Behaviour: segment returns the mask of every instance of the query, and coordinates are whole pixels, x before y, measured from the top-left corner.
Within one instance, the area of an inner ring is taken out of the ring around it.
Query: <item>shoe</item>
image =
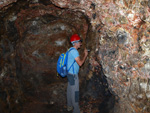
[[[67,106],[67,111],[69,111],[73,110],[73,107],[71,106]]]

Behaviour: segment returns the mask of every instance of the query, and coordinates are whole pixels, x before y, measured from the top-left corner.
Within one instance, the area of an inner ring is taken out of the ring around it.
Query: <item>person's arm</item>
[[[83,66],[82,65],[85,61],[88,54],[88,52],[86,48],[84,51],[84,56],[82,60],[81,60],[79,56],[75,58],[76,61],[79,66]]]

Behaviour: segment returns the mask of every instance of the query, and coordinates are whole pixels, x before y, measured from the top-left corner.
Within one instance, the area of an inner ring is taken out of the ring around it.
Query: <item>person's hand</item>
[[[88,55],[88,51],[85,47],[84,53],[86,57]]]

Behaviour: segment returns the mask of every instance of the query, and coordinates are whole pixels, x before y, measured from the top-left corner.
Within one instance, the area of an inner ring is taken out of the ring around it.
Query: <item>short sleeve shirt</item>
[[[79,66],[75,60],[76,57],[79,57],[79,52],[75,48],[70,51],[68,55],[68,63],[67,63],[68,65],[67,65],[67,69],[69,69],[70,68],[69,73],[71,73],[71,74],[78,74],[79,73]],[[73,64],[73,65],[72,64]],[[72,65],[72,66],[71,65]],[[71,68],[70,67],[71,67]]]

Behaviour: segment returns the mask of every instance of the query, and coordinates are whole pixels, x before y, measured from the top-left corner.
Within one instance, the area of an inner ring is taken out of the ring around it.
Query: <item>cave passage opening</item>
[[[0,40],[1,42],[2,52],[1,56],[3,60],[1,64],[1,70],[4,74],[1,78],[1,89],[0,96],[1,112],[9,113],[10,112],[15,113],[19,112],[22,113],[31,112],[29,113],[42,112],[53,112],[66,113],[65,109],[66,99],[66,95],[67,79],[58,77],[56,71],[56,64],[60,53],[65,52],[71,45],[69,41],[70,36],[75,33],[79,34],[83,41],[83,47],[79,51],[82,58],[82,54],[85,46],[86,47],[91,50],[88,56],[96,58],[93,54],[97,54],[93,51],[95,50],[96,40],[95,41],[96,34],[93,30],[88,17],[79,11],[74,11],[69,9],[61,8],[57,7],[50,2],[49,1],[37,3],[18,0],[16,3],[10,5],[6,10],[2,9],[1,13],[2,15],[0,19],[1,21],[1,34],[2,38]],[[104,75],[102,66],[99,62],[99,66],[94,67],[89,63],[89,59],[87,59],[79,74],[80,78],[80,88],[81,92],[80,95],[81,101],[80,103],[82,111],[89,112],[91,109],[91,112],[99,112],[108,113],[113,111],[113,106],[115,102],[115,96],[109,91],[106,76]],[[91,68],[94,68],[94,72],[90,71]]]

